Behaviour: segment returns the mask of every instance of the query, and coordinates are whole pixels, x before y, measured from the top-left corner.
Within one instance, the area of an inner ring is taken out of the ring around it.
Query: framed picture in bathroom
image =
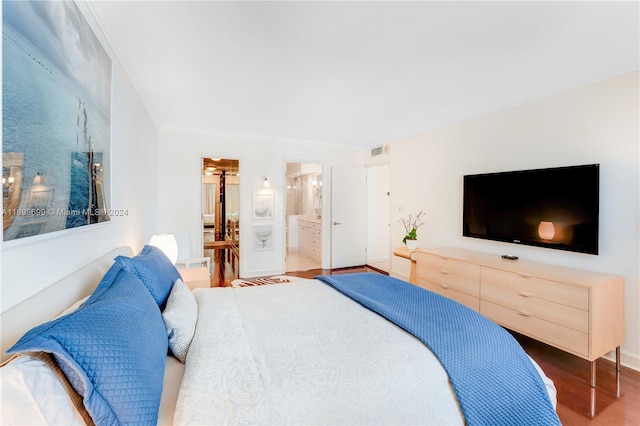
[[[253,219],[273,219],[274,199],[273,193],[267,193],[255,192],[253,198]]]

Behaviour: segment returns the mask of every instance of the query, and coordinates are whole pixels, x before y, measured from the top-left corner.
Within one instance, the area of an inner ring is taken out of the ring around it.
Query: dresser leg
[[[617,348],[616,346],[616,370],[618,374],[621,370],[621,349],[619,345]]]
[[[616,349],[616,397],[620,397],[620,382],[621,362],[621,354],[620,347],[619,345]]]
[[[597,359],[592,361],[591,360],[590,379],[590,387],[591,385],[590,394],[590,417],[594,418],[595,414],[596,384],[596,365]]]

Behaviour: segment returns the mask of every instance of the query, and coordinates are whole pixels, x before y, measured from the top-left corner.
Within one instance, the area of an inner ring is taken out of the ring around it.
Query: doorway
[[[211,258],[212,286],[230,286],[232,281],[239,277],[239,268],[240,256],[239,252],[240,240],[239,205],[239,160],[208,157],[202,157],[202,220],[203,248],[204,256]]]
[[[286,183],[285,234],[286,245],[285,266],[285,272],[302,271],[322,268],[322,246],[323,242],[322,229],[323,214],[322,209],[323,186],[322,171],[322,165],[313,163],[286,163]]]

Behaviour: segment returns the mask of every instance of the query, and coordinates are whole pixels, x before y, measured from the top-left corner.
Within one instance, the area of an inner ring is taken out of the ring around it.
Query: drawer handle
[[[442,269],[440,271],[441,273],[447,275],[445,274],[449,274],[450,273],[446,270]]]
[[[442,284],[440,284],[443,289],[448,289],[450,288],[446,285]]]
[[[517,294],[521,295],[519,296],[528,297],[526,298],[531,297],[531,294],[528,293],[523,291],[521,291]]]
[[[529,317],[532,315],[524,311],[517,311],[519,315],[521,315],[525,317]]]
[[[519,276],[523,278],[531,278],[531,275],[529,274],[523,273],[519,273]]]

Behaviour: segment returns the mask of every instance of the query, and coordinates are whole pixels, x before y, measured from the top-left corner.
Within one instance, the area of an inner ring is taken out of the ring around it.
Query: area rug
[[[249,287],[265,285],[277,284],[288,283],[300,278],[296,277],[278,276],[273,277],[263,278],[259,278],[250,280],[240,279],[233,280],[231,284],[233,288],[234,287]]]

